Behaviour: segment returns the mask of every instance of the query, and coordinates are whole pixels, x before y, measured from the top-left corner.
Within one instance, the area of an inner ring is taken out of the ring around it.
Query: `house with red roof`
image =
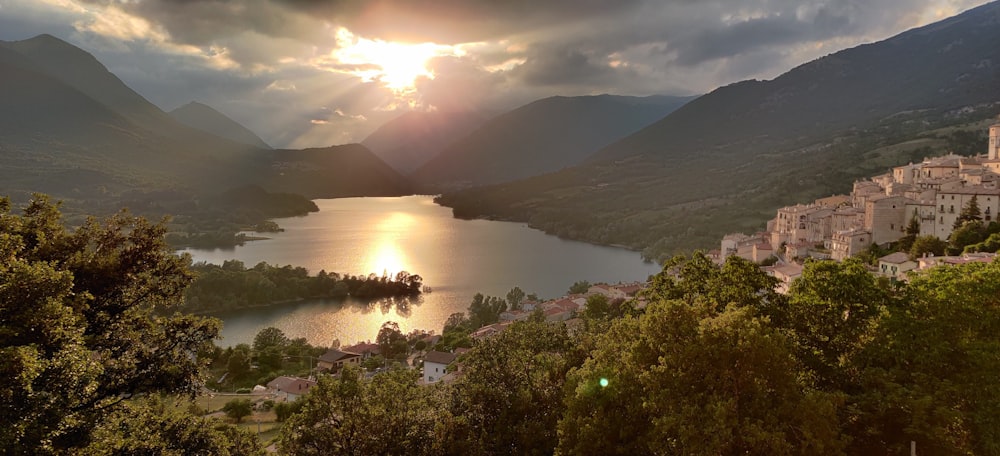
[[[291,402],[296,400],[300,397],[305,394],[313,387],[317,385],[316,381],[296,377],[280,376],[267,383],[267,392],[279,400]]]

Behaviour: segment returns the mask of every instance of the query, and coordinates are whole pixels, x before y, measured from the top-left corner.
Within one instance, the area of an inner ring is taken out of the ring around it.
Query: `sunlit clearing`
[[[603,388],[608,386],[609,382],[607,378],[601,378],[599,381],[600,386]]]
[[[409,44],[362,38],[355,35],[346,29],[341,28],[335,33],[338,47],[331,55],[342,64],[359,66],[352,73],[367,81],[379,81],[389,88],[397,92],[405,92],[413,90],[416,79],[421,76],[433,79],[434,75],[427,67],[428,60],[435,56],[454,55],[461,55],[462,51],[452,46],[440,45],[432,43]]]

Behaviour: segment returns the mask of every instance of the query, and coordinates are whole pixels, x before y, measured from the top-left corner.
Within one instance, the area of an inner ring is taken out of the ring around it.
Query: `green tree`
[[[568,294],[583,294],[587,292],[591,286],[590,282],[583,280],[585,281],[580,281],[574,282],[568,290]]]
[[[83,455],[132,454],[142,454],[172,456],[181,456],[194,454],[215,456],[266,455],[256,435],[247,430],[212,418],[197,417],[169,405],[156,395],[147,399],[135,400],[125,403],[98,425],[94,432],[94,443],[82,451]]]
[[[468,308],[468,312],[470,323],[470,328],[477,328],[497,322],[501,313],[507,310],[507,302],[501,298],[489,296],[485,296],[479,292],[474,297]]]
[[[382,356],[389,359],[408,356],[409,348],[406,337],[399,328],[398,322],[386,321],[381,327],[376,338],[376,342],[379,346],[380,352]]]
[[[844,429],[853,436],[850,454],[909,454],[909,441],[916,441],[919,453],[941,455],[998,454],[1000,448],[1000,385],[995,376],[1000,369],[1000,340],[996,336],[1000,328],[1000,261],[933,268],[912,278],[904,293],[905,305],[891,306],[880,329],[864,350],[857,365],[864,381],[852,396],[851,407],[859,412],[849,420],[852,425]]]
[[[963,253],[981,252],[994,253],[1000,250],[1000,233],[993,233],[985,240],[976,244],[968,245],[963,249]]]
[[[304,401],[300,400],[298,400],[291,402],[280,402],[274,405],[274,409],[276,416],[276,420],[280,422],[284,422],[294,414],[299,412]]]
[[[909,253],[910,258],[915,260],[926,255],[939,256],[944,255],[945,251],[948,246],[947,242],[940,239],[935,236],[929,235],[920,236],[915,239]]]
[[[508,292],[506,296],[506,300],[511,309],[515,310],[519,310],[521,307],[521,303],[524,299],[526,295],[523,290],[516,286]]]
[[[223,406],[222,410],[229,418],[233,419],[236,423],[240,423],[242,419],[252,414],[252,402],[248,399],[235,399],[228,402]]]
[[[234,350],[227,363],[227,370],[229,374],[235,378],[240,378],[251,372],[250,358],[246,350]]]
[[[364,360],[361,364],[362,367],[370,371],[386,366],[386,359],[381,355],[374,355]]]
[[[652,302],[642,316],[617,319],[600,337],[584,366],[571,372],[567,381],[567,409],[559,425],[559,454],[843,454],[843,444],[838,433],[837,396],[813,389],[795,357],[794,343],[755,313],[755,308],[730,306],[718,312],[719,303],[700,297],[690,304],[678,299]]]
[[[285,350],[289,344],[289,340],[285,334],[280,329],[273,327],[269,327],[261,330],[255,336],[253,344],[253,350],[258,364],[263,371],[276,371],[281,369]]]
[[[838,391],[848,386],[854,379],[848,377],[850,362],[877,330],[877,326],[886,308],[893,304],[890,292],[867,269],[860,259],[852,258],[840,263],[829,261],[811,261],[806,264],[801,277],[792,284],[788,308],[789,321],[787,325],[792,330],[798,346],[799,356],[805,365],[813,371],[819,385],[827,390]]]
[[[564,409],[562,394],[566,372],[583,361],[583,353],[577,350],[564,325],[559,324],[518,322],[494,337],[481,341],[469,352],[463,356],[462,375],[456,384],[451,415],[462,418],[457,434],[462,441],[445,445],[452,447],[469,446],[461,452],[475,454],[497,455],[508,454],[551,454],[557,438],[556,424]]]
[[[13,454],[63,454],[89,445],[95,426],[117,411],[128,397],[157,392],[194,394],[200,387],[201,362],[192,355],[203,349],[219,334],[218,320],[167,313],[181,303],[183,290],[192,279],[186,267],[190,259],[175,256],[163,241],[165,228],[122,213],[100,222],[92,217],[71,232],[62,224],[57,206],[38,194],[18,215],[12,214],[10,200],[0,199],[0,357],[0,445]]]
[[[605,318],[609,315],[610,309],[609,299],[604,295],[600,294],[595,294],[587,297],[586,304],[583,313],[584,318],[591,320],[596,320]]]
[[[948,247],[947,251],[952,254],[958,254],[962,252],[966,246],[977,244],[983,241],[987,237],[985,224],[978,220],[964,222],[961,226],[953,231],[949,237]]]
[[[905,235],[898,241],[894,247],[896,251],[905,252],[909,252],[911,249],[915,240],[920,234],[920,222],[918,212],[915,208],[914,213],[905,229]]]
[[[289,344],[289,340],[282,330],[274,327],[268,327],[261,330],[255,335],[252,348],[253,347],[254,352],[262,352],[269,349],[276,349],[280,350],[285,348]]]
[[[705,298],[717,303],[719,312],[730,305],[741,307],[751,307],[776,322],[781,321],[785,318],[785,297],[775,291],[778,280],[766,274],[753,262],[731,255],[722,266],[717,265],[699,251],[688,258],[677,255],[666,262],[662,272],[654,276],[650,286],[642,294],[649,300],[666,300],[679,299],[689,303]]]
[[[981,212],[978,205],[977,196],[974,194],[967,204],[962,209],[959,216],[956,220],[953,226],[953,230],[956,230],[960,228],[965,224],[971,222],[981,222]]]
[[[459,312],[457,313],[452,313],[445,322],[443,328],[443,332],[448,332],[454,330],[468,330],[470,322],[464,313]]]
[[[338,376],[320,376],[319,383],[303,398],[301,411],[289,417],[281,431],[278,446],[282,453],[301,455],[321,455],[334,454],[353,455],[398,454],[421,455],[440,454],[443,448],[435,447],[436,421],[447,419],[436,390],[417,386],[418,372],[407,369],[396,369],[374,376],[370,382],[363,379],[359,370],[353,367],[345,367]]]

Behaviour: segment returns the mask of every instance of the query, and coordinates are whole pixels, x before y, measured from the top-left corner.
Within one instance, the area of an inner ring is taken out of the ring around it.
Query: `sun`
[[[369,39],[356,36],[347,29],[341,28],[336,32],[337,49],[331,54],[339,63],[355,67],[350,72],[362,78],[365,82],[378,81],[397,93],[412,91],[418,77],[434,78],[434,74],[427,68],[428,61],[435,56],[459,55],[461,51],[451,46],[428,43],[412,44]]]

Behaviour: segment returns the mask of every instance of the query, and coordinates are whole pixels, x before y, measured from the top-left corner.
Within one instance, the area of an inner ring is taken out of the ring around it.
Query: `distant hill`
[[[158,207],[191,208],[199,195],[209,196],[255,184],[267,191],[295,189],[312,198],[344,196],[402,194],[408,188],[405,179],[360,145],[327,148],[321,151],[275,151],[229,140],[178,122],[125,85],[90,54],[52,36],[44,35],[27,40],[0,43],[0,194],[23,200],[32,192],[47,192],[77,207],[93,208],[104,207],[115,210],[123,200],[152,210]]]
[[[73,45],[50,35],[44,34],[26,40],[7,42],[0,41],[0,47],[5,47],[22,55],[46,74],[76,89],[106,106],[136,125],[151,131],[161,131],[172,126],[164,112],[127,86],[92,55]]]
[[[424,112],[410,111],[388,122],[360,142],[400,173],[408,174],[427,162],[453,142],[475,130],[490,118],[489,114],[478,112]]]
[[[171,118],[185,125],[237,142],[254,146],[263,149],[272,149],[269,145],[250,130],[210,106],[197,102],[190,102],[168,113]]]
[[[597,150],[661,118],[689,101],[692,97],[655,96],[642,98],[606,95],[577,97],[552,97],[536,101],[491,119],[469,135],[452,144],[412,174],[411,178],[418,184],[429,189],[451,188],[508,181],[554,171],[577,164]]]
[[[73,199],[104,198],[132,187],[202,185],[209,182],[225,185],[233,182],[232,172],[238,172],[237,165],[212,169],[211,164],[229,160],[243,151],[223,144],[206,143],[204,149],[191,148],[188,142],[173,141],[136,125],[124,115],[52,75],[32,60],[5,47],[0,47],[0,173],[0,193],[19,197],[38,190]],[[200,173],[211,171],[211,179]],[[197,162],[204,166],[191,166]]]
[[[779,206],[849,190],[851,181],[939,151],[912,147],[881,148],[919,138],[939,148],[959,147],[962,138],[983,133],[961,129],[1000,112],[1000,3],[994,2],[942,21],[903,33],[890,39],[842,51],[797,67],[771,81],[745,81],[718,89],[691,102],[657,122],[592,154],[582,166],[523,181],[444,195],[443,202],[454,207],[456,215],[469,217],[486,216],[521,220],[548,231],[572,238],[644,248],[653,258],[682,249],[712,247],[728,231],[759,229]]]
[[[271,172],[257,181],[270,190],[302,194],[312,198],[324,198],[366,196],[398,196],[411,193],[408,180],[359,143],[346,145],[298,150],[276,150],[272,153]]]

